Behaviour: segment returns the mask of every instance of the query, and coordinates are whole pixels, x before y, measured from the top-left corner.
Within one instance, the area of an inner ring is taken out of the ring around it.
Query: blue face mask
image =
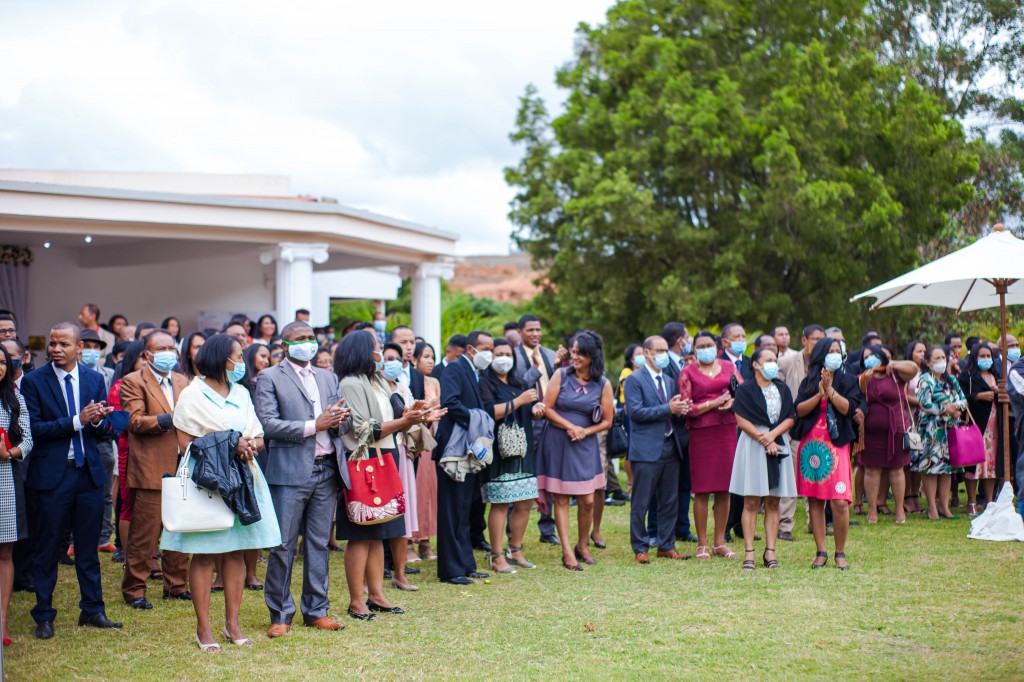
[[[681,350],[681,354],[685,356],[690,354],[693,352],[693,348],[692,343],[691,343],[684,345]]]
[[[827,370],[831,372],[836,372],[842,365],[842,353],[828,353],[825,358],[824,365]]]
[[[1020,359],[1021,355],[1021,351],[1019,347],[1007,348],[1007,358],[1010,363],[1013,363]]]
[[[14,371],[16,371],[20,369],[22,365],[22,359],[18,358],[12,358],[11,362],[11,366]]]
[[[746,350],[747,344],[745,340],[741,341],[732,341],[730,344],[730,349],[733,355],[739,356],[743,354]]]
[[[657,369],[661,370],[667,367],[669,363],[670,358],[667,352],[654,354],[653,363]]]
[[[646,363],[646,359],[644,355],[635,355],[632,361],[635,368],[638,369],[645,367]]]
[[[227,371],[228,380],[232,383],[238,383],[245,377],[246,369],[244,361],[240,360],[235,362],[233,369]]]
[[[382,376],[389,381],[396,381],[402,373],[402,362],[399,360],[384,361],[381,371]]]
[[[178,356],[176,352],[172,351],[162,351],[154,354],[151,364],[156,371],[161,372],[170,372],[178,365]]]
[[[865,369],[869,370],[873,369],[877,367],[882,363],[879,357],[875,355],[872,355],[864,359],[863,364]]]
[[[374,320],[373,323],[374,329],[378,332],[382,333],[386,331],[387,320]]]
[[[990,370],[993,364],[993,360],[990,358],[982,358],[977,361],[978,366],[982,371],[986,371]]]
[[[380,360],[375,361],[375,372],[381,373],[385,363],[382,355]]]
[[[82,349],[81,354],[82,362],[87,366],[91,368],[95,368],[100,360],[101,351],[97,349]]]
[[[704,347],[706,348],[697,349],[696,354],[697,360],[702,364],[711,364],[717,356],[716,349],[713,347]]]
[[[765,379],[772,381],[778,376],[779,370],[779,366],[777,362],[765,362],[761,368],[761,372]]]

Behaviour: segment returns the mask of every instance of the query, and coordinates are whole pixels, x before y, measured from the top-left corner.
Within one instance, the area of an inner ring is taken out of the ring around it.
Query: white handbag
[[[175,476],[165,476],[162,480],[162,490],[161,507],[163,527],[168,531],[184,533],[222,531],[234,526],[235,514],[226,504],[220,494],[199,488],[190,478],[191,473],[188,468],[189,454],[188,449],[183,456]]]

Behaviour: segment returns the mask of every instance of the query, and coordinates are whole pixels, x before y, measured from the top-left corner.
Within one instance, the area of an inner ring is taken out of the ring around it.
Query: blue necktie
[[[661,375],[658,375],[657,380],[659,394],[663,404],[669,403]],[[672,426],[671,419],[670,417],[666,423],[664,435],[667,437],[671,435],[673,431]]]
[[[68,410],[68,415],[73,418],[78,412],[75,402],[71,375],[67,374],[64,379]],[[80,432],[74,432],[72,439],[73,453],[76,467],[82,467],[84,463],[84,455]]]

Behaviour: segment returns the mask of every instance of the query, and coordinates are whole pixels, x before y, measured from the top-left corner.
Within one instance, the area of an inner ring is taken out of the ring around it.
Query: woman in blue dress
[[[262,427],[256,416],[249,393],[239,383],[246,376],[241,345],[232,337],[220,334],[207,339],[195,358],[196,378],[182,391],[175,404],[173,422],[178,434],[179,447],[184,452],[193,440],[211,433],[233,430],[241,434],[237,449],[237,457],[247,464],[252,474],[256,500],[261,516],[259,521],[243,527],[236,515],[233,527],[223,531],[184,533],[164,531],[161,541],[161,549],[193,554],[190,569],[190,583],[192,599],[197,618],[196,640],[203,652],[212,653],[221,651],[208,620],[214,564],[216,558],[222,559],[225,605],[225,625],[221,634],[238,646],[253,646],[240,630],[239,615],[245,584],[244,551],[281,545],[281,536],[268,485],[254,458],[264,448]],[[189,455],[189,469],[194,470],[195,458]]]

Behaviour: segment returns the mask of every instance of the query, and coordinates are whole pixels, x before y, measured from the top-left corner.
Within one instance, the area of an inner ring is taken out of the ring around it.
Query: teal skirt
[[[246,526],[242,525],[236,515],[233,527],[223,531],[187,533],[172,532],[164,530],[161,537],[160,546],[161,551],[173,551],[190,554],[220,554],[242,550],[273,548],[281,545],[281,534],[269,488],[261,469],[256,465],[249,468],[253,473],[254,491],[261,518],[259,522]],[[196,460],[190,456],[189,469],[194,470]]]

